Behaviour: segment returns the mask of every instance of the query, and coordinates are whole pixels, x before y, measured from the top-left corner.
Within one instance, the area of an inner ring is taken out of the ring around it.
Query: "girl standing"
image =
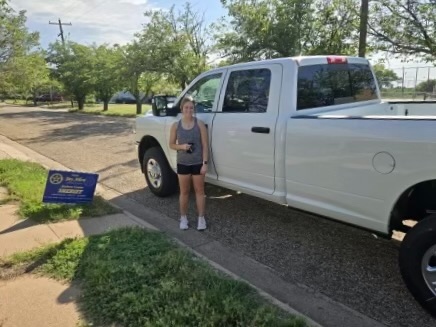
[[[177,169],[180,191],[179,201],[180,203],[180,229],[185,230],[189,228],[187,216],[190,188],[192,179],[195,192],[198,215],[197,229],[202,230],[206,229],[206,222],[204,217],[205,211],[205,202],[204,185],[208,162],[208,141],[207,130],[204,123],[194,116],[194,101],[189,98],[184,98],[181,102],[180,106],[183,117],[172,125],[170,133],[169,147],[177,152]]]

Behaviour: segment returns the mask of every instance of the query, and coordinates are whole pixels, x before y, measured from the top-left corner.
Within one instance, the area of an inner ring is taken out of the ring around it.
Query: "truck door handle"
[[[260,133],[269,134],[270,132],[270,128],[266,127],[252,127],[251,130],[254,133]]]

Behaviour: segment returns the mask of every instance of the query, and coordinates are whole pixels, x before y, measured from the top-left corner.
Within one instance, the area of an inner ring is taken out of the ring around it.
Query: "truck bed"
[[[436,120],[436,101],[393,101],[391,102],[381,102],[373,104],[353,106],[348,106],[338,109],[320,111],[306,115],[302,112],[303,116],[309,116],[319,118],[334,118],[375,119],[425,119]],[[301,116],[298,113],[297,116]]]

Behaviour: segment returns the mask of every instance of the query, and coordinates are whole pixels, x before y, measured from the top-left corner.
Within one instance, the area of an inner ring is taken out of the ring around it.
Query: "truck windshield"
[[[299,67],[298,76],[298,87],[297,110],[308,109],[370,100],[377,99],[376,83],[369,66],[364,64],[357,64],[344,63],[340,64],[326,64],[312,65]]]

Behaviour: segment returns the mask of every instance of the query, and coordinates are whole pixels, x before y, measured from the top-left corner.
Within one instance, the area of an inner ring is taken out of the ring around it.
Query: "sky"
[[[43,48],[47,48],[50,43],[58,39],[59,25],[50,25],[49,21],[56,24],[59,18],[64,23],[71,23],[71,26],[63,26],[65,38],[83,44],[102,43],[117,44],[124,44],[132,40],[135,33],[141,31],[143,25],[147,22],[143,14],[148,9],[170,9],[173,4],[180,9],[187,0],[10,0],[10,3],[15,10],[26,10],[27,26],[31,31],[38,31],[40,35],[40,41]],[[195,11],[203,12],[207,23],[215,22],[221,17],[226,16],[227,12],[222,6],[220,0],[190,0]],[[397,60],[389,60],[384,65],[395,70],[397,74],[402,75],[402,67],[428,66],[428,64],[414,62],[405,64]],[[427,79],[427,67],[419,70],[419,79]],[[410,68],[405,73],[415,80],[415,69]],[[436,79],[436,67],[430,71],[432,77]],[[375,56],[374,60],[370,59],[372,64],[381,56]]]
[[[16,10],[26,10],[28,29],[40,32],[40,41],[43,48],[47,48],[48,44],[58,39],[59,25],[50,25],[49,21],[57,23],[59,18],[64,23],[71,23],[71,26],[63,26],[65,38],[84,44],[90,44],[94,42],[98,44],[106,42],[112,44],[116,43],[124,44],[132,40],[135,33],[141,31],[142,27],[146,20],[143,14],[148,9],[170,9],[172,5],[180,8],[185,4],[186,0],[10,0],[11,6]],[[205,20],[211,22],[217,20],[226,13],[219,0],[191,0],[194,10],[205,13]]]

